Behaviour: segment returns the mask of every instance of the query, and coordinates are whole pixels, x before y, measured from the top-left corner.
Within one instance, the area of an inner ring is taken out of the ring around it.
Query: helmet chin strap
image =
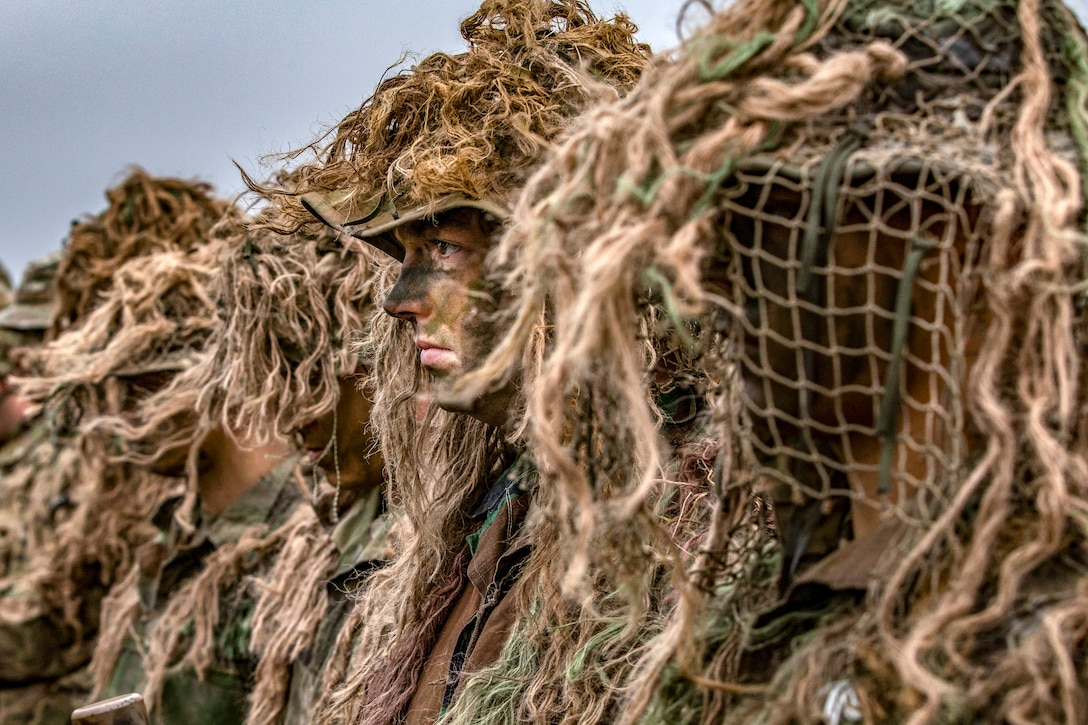
[[[339,501],[341,489],[341,474],[339,462],[338,440],[337,429],[337,411],[334,406],[333,413],[333,431],[330,443],[333,451],[333,458],[335,474],[335,489],[333,502],[330,516],[333,524],[338,523],[339,519]]]
[[[912,292],[921,262],[926,252],[936,246],[933,242],[919,237],[914,237],[904,265],[904,270],[898,286],[894,311],[894,322],[891,353],[884,388],[884,393],[875,427],[875,433],[883,438],[879,472],[878,492],[883,495],[890,492],[892,480],[892,463],[897,444],[898,420],[902,401],[900,389],[905,346],[910,327],[910,318],[912,307]]]

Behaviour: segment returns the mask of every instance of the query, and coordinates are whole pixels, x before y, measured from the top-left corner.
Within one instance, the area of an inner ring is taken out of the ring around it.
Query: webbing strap
[[[801,261],[796,290],[803,294],[808,291],[818,253],[826,250],[836,229],[837,210],[839,191],[842,184],[844,167],[851,154],[858,149],[868,135],[868,127],[857,124],[849,128],[836,145],[820,163],[814,175],[812,185],[812,198],[808,207],[804,235],[802,240]]]
[[[935,247],[934,242],[916,237],[911,239],[911,247],[904,264],[903,275],[899,282],[895,301],[891,356],[884,387],[885,394],[876,420],[875,434],[884,438],[880,460],[878,493],[887,494],[891,487],[892,462],[896,446],[898,428],[897,421],[901,404],[900,382],[904,348],[909,330],[912,307],[914,282],[921,262],[926,252]]]
[[[796,284],[796,291],[807,302],[815,307],[824,290],[813,285],[813,270],[819,257],[823,260],[837,228],[837,210],[839,194],[846,162],[868,135],[868,127],[861,124],[856,124],[847,129],[836,145],[820,163],[814,175],[812,183],[812,197],[808,206],[801,252],[801,263]],[[807,311],[802,320],[803,334],[806,339],[813,340],[817,338],[819,321],[811,311]],[[802,353],[806,382],[815,379],[815,351],[807,345]],[[811,390],[807,385],[801,388],[799,399],[800,413],[803,419],[809,419],[811,412]],[[810,450],[815,447],[805,430],[805,444]]]

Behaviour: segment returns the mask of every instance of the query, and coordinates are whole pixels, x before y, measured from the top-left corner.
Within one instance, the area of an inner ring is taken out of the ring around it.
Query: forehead
[[[487,241],[498,227],[498,222],[480,210],[472,208],[457,208],[442,213],[432,218],[415,220],[402,225],[394,230],[394,234],[399,241],[410,240],[416,238],[431,238],[439,234],[453,233],[470,237],[482,241]]]

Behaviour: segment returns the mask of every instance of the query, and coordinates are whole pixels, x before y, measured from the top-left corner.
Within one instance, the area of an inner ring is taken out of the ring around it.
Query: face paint
[[[493,425],[506,424],[513,392],[511,385],[465,403],[452,394],[457,382],[467,373],[478,368],[494,347],[499,332],[493,323],[497,300],[485,283],[485,261],[492,244],[492,235],[483,214],[477,210],[457,209],[432,221],[427,220],[406,224],[396,230],[397,239],[405,247],[405,258],[397,281],[383,304],[385,312],[412,323],[420,364],[432,374],[434,381],[433,399],[436,404],[448,410],[467,413]]]

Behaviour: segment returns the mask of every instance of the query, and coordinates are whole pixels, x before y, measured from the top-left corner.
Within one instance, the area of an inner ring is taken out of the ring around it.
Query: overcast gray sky
[[[120,181],[131,163],[145,167],[152,174],[205,179],[227,196],[242,190],[232,159],[252,171],[262,155],[301,146],[369,97],[384,70],[406,51],[422,54],[463,49],[458,23],[478,6],[478,0],[316,0],[307,3],[283,0],[37,0],[0,0],[0,168],[4,177],[0,192],[0,260],[17,279],[27,261],[59,248],[72,219],[105,208],[104,190]],[[640,37],[657,49],[676,44],[674,24],[682,0],[590,0],[595,11],[608,15],[624,8],[640,26]]]
[[[55,0],[0,0],[0,205],[0,259],[16,279],[27,261],[59,248],[72,219],[104,209],[104,189],[121,181],[129,164],[141,165],[153,174],[205,179],[226,196],[240,192],[241,184],[232,160],[253,171],[262,155],[300,146],[357,106],[371,93],[384,70],[403,52],[460,51],[459,21],[476,9],[479,0],[314,0],[308,3],[281,0]],[[675,21],[683,0],[589,0],[600,15],[625,9],[640,27],[642,39],[659,51],[676,44]],[[1071,0],[1082,19],[1088,0]]]

